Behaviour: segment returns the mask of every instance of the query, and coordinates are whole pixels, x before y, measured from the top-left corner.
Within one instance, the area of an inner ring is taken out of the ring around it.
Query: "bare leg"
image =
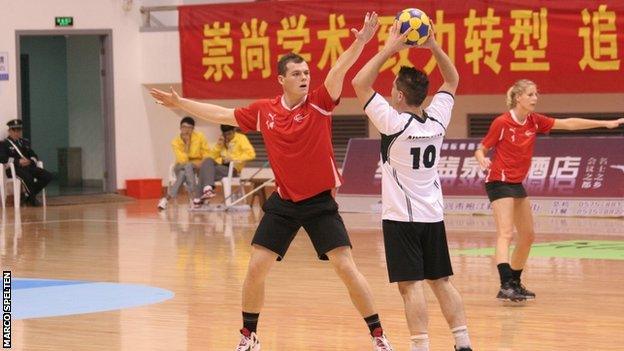
[[[449,277],[445,277],[437,280],[429,280],[428,282],[438,301],[444,316],[450,328],[452,329],[457,327],[466,325],[466,319],[462,299],[460,294],[450,281]]]
[[[497,264],[509,262],[509,247],[513,236],[514,202],[514,198],[502,198],[492,202],[492,206],[497,229],[496,260]]]
[[[519,270],[523,269],[527,261],[535,236],[533,225],[533,217],[530,202],[528,198],[524,198],[520,199],[514,199],[514,211],[513,215],[514,221],[518,234],[517,243],[511,258],[511,268],[515,270]]]
[[[335,271],[347,288],[352,302],[362,317],[367,317],[377,313],[373,302],[372,293],[369,284],[357,268],[353,259],[350,247],[346,246],[330,250],[327,255]]]
[[[398,282],[398,288],[404,302],[404,306],[406,318],[410,335],[418,335],[427,334],[428,324],[428,317],[426,301],[423,288],[423,281],[406,281],[404,282]]]
[[[261,246],[253,245],[252,251],[245,280],[243,284],[242,299],[242,311],[252,313],[260,313],[264,303],[265,293],[265,280],[277,257],[277,254]]]

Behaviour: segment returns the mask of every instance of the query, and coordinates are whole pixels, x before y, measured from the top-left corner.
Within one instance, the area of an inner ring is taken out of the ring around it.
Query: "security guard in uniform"
[[[8,158],[12,158],[14,162],[16,174],[21,180],[26,193],[26,203],[32,206],[41,206],[35,196],[52,180],[52,174],[44,169],[37,167],[36,162],[38,158],[36,154],[32,149],[29,140],[22,138],[22,121],[18,119],[14,119],[7,123],[9,137],[2,142],[0,153],[1,162],[6,162]],[[6,174],[10,176],[8,169]]]

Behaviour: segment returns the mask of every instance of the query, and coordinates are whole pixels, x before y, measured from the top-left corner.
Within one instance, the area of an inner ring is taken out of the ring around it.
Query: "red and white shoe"
[[[373,335],[372,341],[373,345],[373,351],[393,351],[393,349],[383,332],[381,328],[378,328],[373,331],[372,335]]]
[[[246,328],[240,329],[241,335],[241,339],[235,351],[261,351],[260,343],[255,332],[250,332]]]

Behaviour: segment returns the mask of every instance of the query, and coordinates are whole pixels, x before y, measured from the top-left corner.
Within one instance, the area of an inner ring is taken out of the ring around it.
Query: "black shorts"
[[[338,205],[329,190],[307,199],[297,202],[283,200],[275,191],[264,204],[263,209],[265,213],[259,224],[251,244],[262,246],[278,254],[278,261],[284,257],[290,244],[299,230],[303,226],[311,240],[320,260],[328,260],[326,253],[338,247],[347,246],[352,247],[343,221],[338,212]]]
[[[490,202],[503,198],[524,198],[528,196],[525,190],[522,183],[510,183],[499,181],[494,181],[485,183],[485,188]]]
[[[427,223],[415,222],[403,222],[388,220],[383,220],[383,231],[387,266],[390,282],[413,281],[419,281],[425,279],[434,280],[453,275],[452,267],[446,237],[444,222]]]

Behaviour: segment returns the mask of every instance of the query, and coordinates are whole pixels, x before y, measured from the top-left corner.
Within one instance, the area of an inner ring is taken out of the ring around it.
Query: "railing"
[[[140,31],[178,31],[177,18],[177,14],[178,6],[150,6],[148,7],[141,7],[140,12],[143,16],[143,24]],[[154,13],[169,13],[175,11],[175,19],[172,18],[171,14],[169,14],[168,18],[158,18]],[[169,23],[167,22],[175,22],[175,24]]]

